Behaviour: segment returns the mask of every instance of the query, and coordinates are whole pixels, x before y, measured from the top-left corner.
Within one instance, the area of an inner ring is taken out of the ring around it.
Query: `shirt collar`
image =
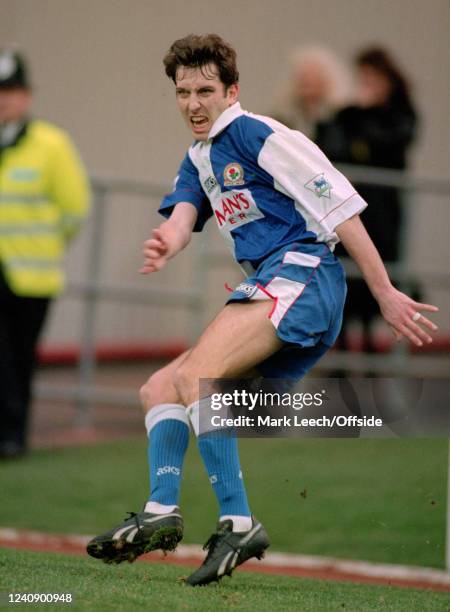
[[[214,123],[210,131],[208,136],[208,140],[215,137],[237,118],[246,113],[241,108],[240,102],[236,102],[222,113]]]

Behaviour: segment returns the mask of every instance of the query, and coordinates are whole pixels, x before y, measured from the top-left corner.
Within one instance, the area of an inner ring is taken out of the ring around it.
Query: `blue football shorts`
[[[268,257],[255,269],[251,269],[246,262],[242,266],[250,275],[234,289],[226,303],[259,300],[272,300],[273,304],[269,317],[276,330],[278,337],[286,343],[280,350],[257,366],[258,371],[266,378],[281,378],[298,380],[315,364],[334,343],[340,331],[346,294],[345,274],[341,263],[324,243],[294,243],[283,247]]]

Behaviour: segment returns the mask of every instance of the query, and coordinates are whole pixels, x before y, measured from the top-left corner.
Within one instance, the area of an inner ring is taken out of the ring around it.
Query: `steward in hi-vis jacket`
[[[50,300],[62,291],[64,285],[63,258],[67,244],[81,227],[89,208],[89,188],[86,173],[69,137],[63,130],[46,122],[29,118],[32,97],[23,58],[16,52],[5,50],[0,52],[0,420],[0,457],[12,457],[22,453],[26,445],[26,426],[37,341],[45,319]]]

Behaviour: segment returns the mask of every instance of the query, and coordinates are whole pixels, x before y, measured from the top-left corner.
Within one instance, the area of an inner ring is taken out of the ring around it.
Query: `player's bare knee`
[[[188,375],[186,365],[182,364],[175,370],[173,378],[173,383],[176,390],[181,397],[183,397],[186,385],[188,381]]]
[[[198,377],[192,370],[192,369],[188,363],[183,362],[175,371],[173,381],[174,386],[184,405],[187,405],[194,401],[193,396],[198,390]]]
[[[149,410],[151,406],[150,401],[151,396],[149,382],[148,380],[145,384],[140,387],[139,393],[141,405],[142,408],[145,415]]]
[[[139,391],[142,408],[145,414],[153,407],[162,403],[168,403],[171,401],[164,392],[164,384],[161,376],[156,371],[142,386]]]

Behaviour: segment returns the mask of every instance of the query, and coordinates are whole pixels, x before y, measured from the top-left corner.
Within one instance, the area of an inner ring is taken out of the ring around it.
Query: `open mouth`
[[[191,124],[194,128],[201,128],[205,126],[208,122],[208,118],[203,116],[194,116],[190,118]]]

